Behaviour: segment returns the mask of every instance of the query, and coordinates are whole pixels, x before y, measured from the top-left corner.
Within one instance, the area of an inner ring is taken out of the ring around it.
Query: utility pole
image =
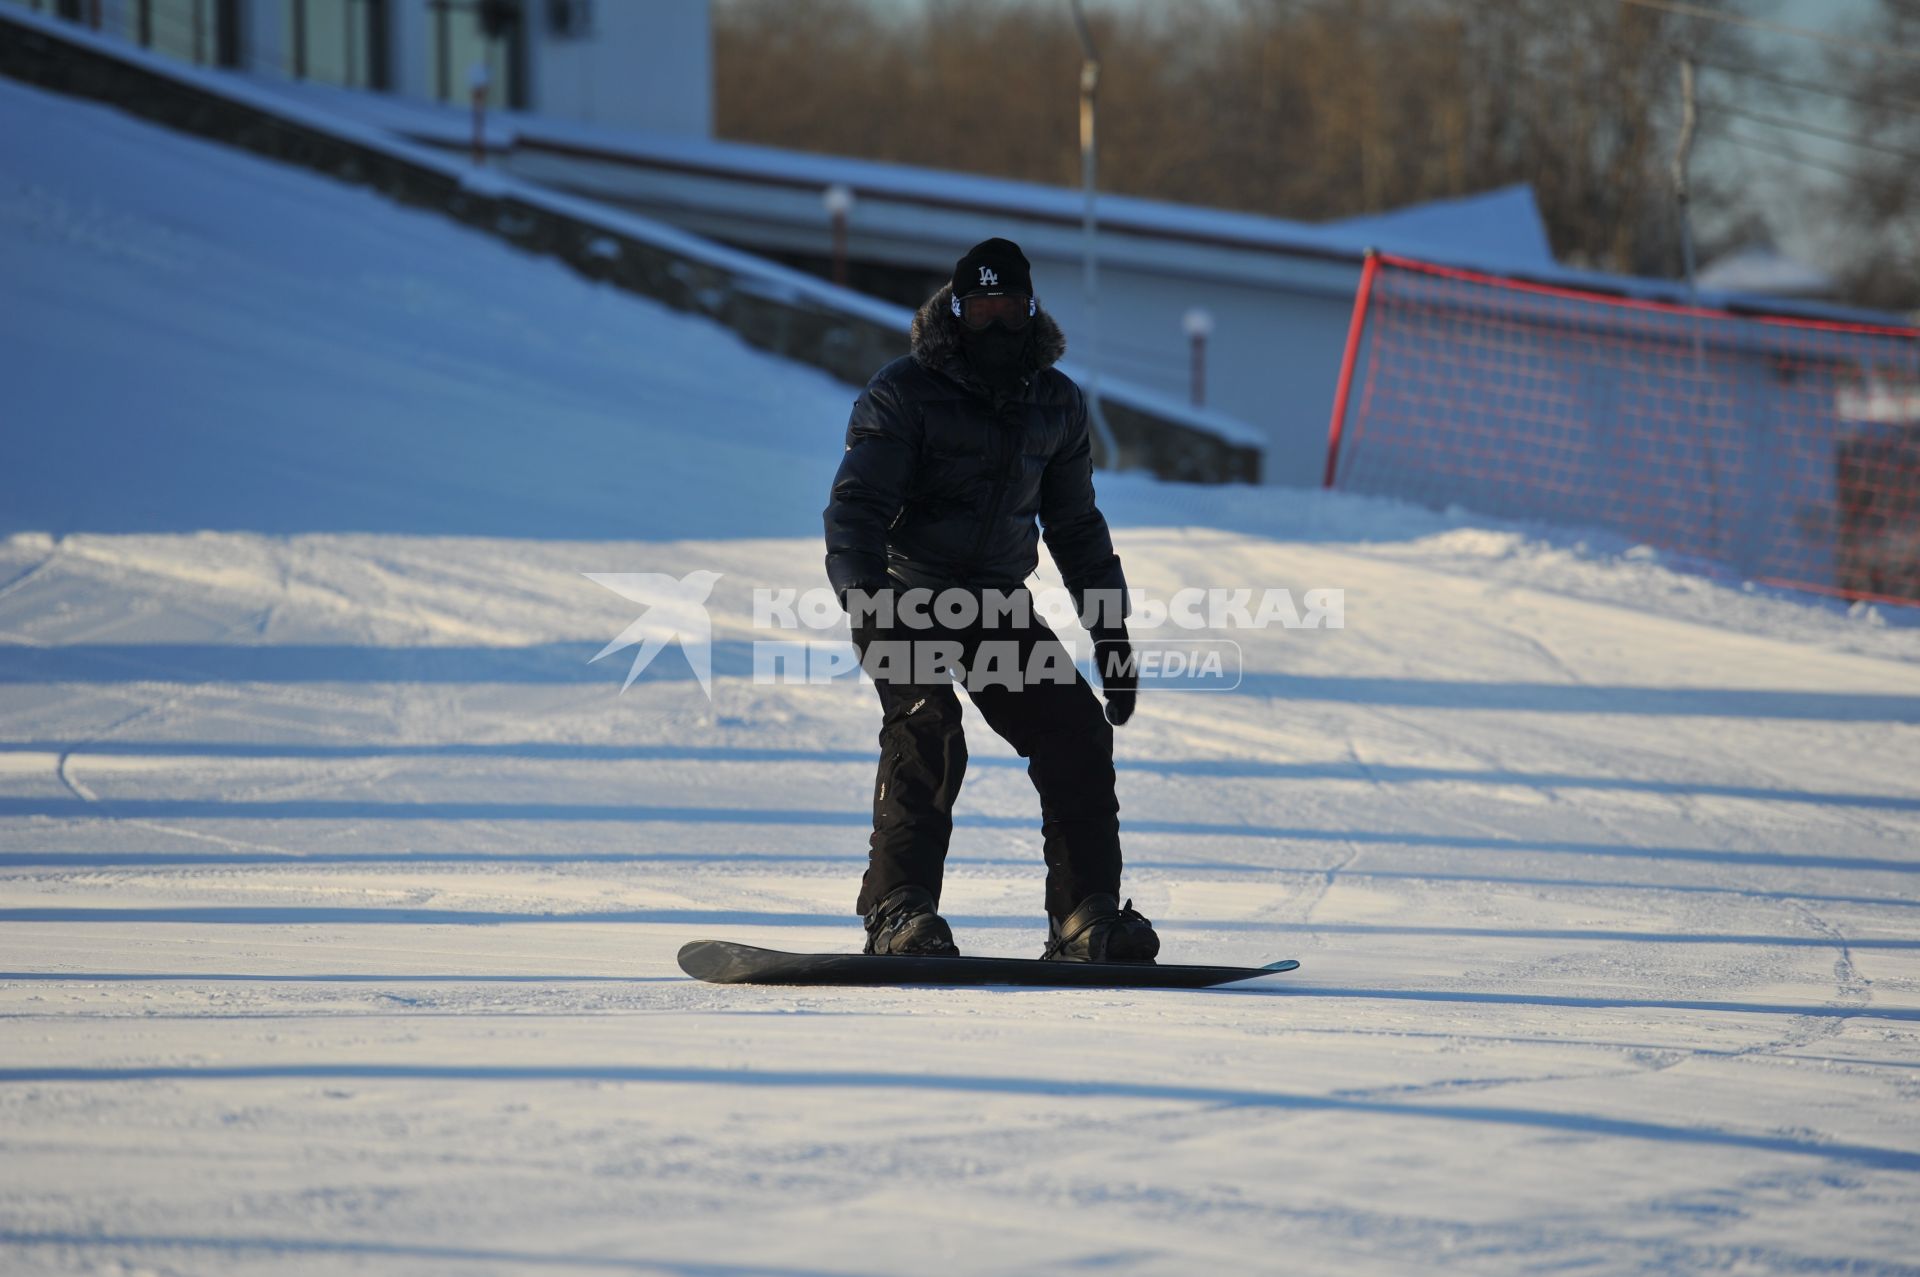
[[[1098,53],[1080,0],[1071,0],[1072,11],[1084,55],[1080,79],[1080,140],[1084,202],[1083,217],[1083,281],[1088,372],[1085,390],[1091,424],[1111,469],[1121,470],[1120,453],[1104,415],[1099,391],[1100,357],[1097,288],[1096,157],[1096,112],[1100,65]]]
[[[1677,209],[1684,273],[1690,304],[1697,304],[1696,269],[1690,212],[1690,161],[1697,117],[1695,86],[1695,63],[1690,53],[1682,51],[1679,61],[1682,117],[1680,131],[1672,164],[1672,178]]]
[[[1689,398],[1696,405],[1698,442],[1709,483],[1709,539],[1719,549],[1723,527],[1723,485],[1709,414],[1699,413],[1697,406],[1705,402],[1708,382],[1697,287],[1695,254],[1690,213],[1690,160],[1697,120],[1694,59],[1690,50],[1682,48],[1679,56],[1681,124],[1673,161],[1672,174],[1688,303],[1695,383]]]

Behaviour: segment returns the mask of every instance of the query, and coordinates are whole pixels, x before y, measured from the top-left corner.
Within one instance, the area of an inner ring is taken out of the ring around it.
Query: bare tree
[[[1873,54],[1838,54],[1831,61],[1829,80],[1847,85],[1852,132],[1859,144],[1848,156],[1846,176],[1828,202],[1832,223],[1842,228],[1843,281],[1849,297],[1871,306],[1920,312],[1920,0],[1882,0],[1877,15],[1857,33]]]
[[[1192,0],[1176,4],[1108,6],[1094,14],[1103,58],[1103,187],[1111,191],[1318,221],[1524,182],[1533,184],[1557,254],[1573,263],[1634,272],[1677,273],[1679,257],[1667,163],[1678,118],[1676,59],[1680,51],[1752,60],[1739,28],[1607,0]],[[1074,181],[1077,47],[1066,5],[1048,0],[926,0],[917,8],[842,0],[720,0],[715,9],[717,126],[722,136],[1068,185]],[[1695,205],[1710,210],[1738,195],[1697,181]]]

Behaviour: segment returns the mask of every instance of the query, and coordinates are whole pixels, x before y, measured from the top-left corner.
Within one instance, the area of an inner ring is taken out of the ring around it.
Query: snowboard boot
[[[874,906],[865,917],[867,937],[864,953],[885,955],[959,956],[949,925],[936,912],[932,895],[923,887],[907,885],[895,889]]]
[[[1042,955],[1043,960],[1099,962],[1153,963],[1159,949],[1159,940],[1149,920],[1133,909],[1130,898],[1122,907],[1115,895],[1102,893],[1088,897],[1066,919],[1050,919],[1050,935]]]

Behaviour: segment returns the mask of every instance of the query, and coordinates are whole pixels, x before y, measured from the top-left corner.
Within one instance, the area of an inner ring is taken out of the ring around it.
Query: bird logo
[[[625,648],[639,644],[621,691],[626,691],[659,652],[671,643],[678,642],[696,678],[711,701],[711,619],[704,605],[722,573],[698,569],[678,579],[665,573],[583,573],[587,578],[630,601],[644,605],[646,610],[587,663],[592,663]]]

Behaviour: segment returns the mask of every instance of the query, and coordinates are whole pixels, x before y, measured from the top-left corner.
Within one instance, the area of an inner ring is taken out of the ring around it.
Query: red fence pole
[[[1373,250],[1368,250],[1364,259],[1337,384],[1330,425],[1326,466],[1323,487],[1331,489],[1335,482],[1339,452],[1350,390],[1357,359],[1358,346],[1364,329],[1371,290],[1378,266],[1379,254]]]

